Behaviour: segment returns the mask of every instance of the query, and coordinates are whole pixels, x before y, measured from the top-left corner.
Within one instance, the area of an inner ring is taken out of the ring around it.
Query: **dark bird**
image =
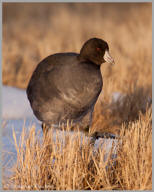
[[[58,53],[51,55],[47,57],[39,63],[33,73],[28,85],[27,90],[27,95],[31,106],[35,115],[42,123],[43,132],[45,132],[51,127],[60,128],[62,124],[66,127],[67,121],[71,122],[73,126],[79,125],[80,129],[83,131],[88,129],[91,124],[92,116],[93,109],[95,104],[102,89],[103,83],[100,67],[102,63],[106,62],[114,64],[114,60],[109,53],[109,48],[108,44],[104,40],[96,38],[92,38],[85,42],[81,49],[79,54],[71,52],[67,53]]]

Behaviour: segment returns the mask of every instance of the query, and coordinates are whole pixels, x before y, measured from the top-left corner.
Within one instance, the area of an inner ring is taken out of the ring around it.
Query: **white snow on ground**
[[[11,87],[7,86],[3,86],[2,89],[2,128],[3,126],[2,133],[2,147],[3,161],[4,175],[9,175],[9,169],[16,160],[17,155],[14,143],[13,136],[13,127],[14,129],[16,134],[17,142],[19,142],[20,137],[23,127],[25,127],[27,131],[28,130],[33,126],[31,125],[35,125],[36,129],[36,131],[42,131],[40,120],[39,122],[33,114],[33,113],[26,95],[26,91],[21,89]],[[96,151],[99,146],[99,145],[106,146],[108,151],[111,149],[113,141],[112,139],[100,139],[96,141],[95,145],[95,149]],[[120,95],[119,93],[115,93],[116,94],[113,94],[114,101],[115,103],[117,99],[119,99]],[[71,135],[74,133],[70,132],[72,133],[66,133]]]
[[[31,128],[32,124],[36,126],[36,130],[40,130],[41,128],[40,123],[33,114],[33,113],[26,95],[26,91],[21,89],[11,87],[7,86],[3,86],[2,89],[2,128],[3,126],[2,133],[2,157],[3,161],[2,162],[4,170],[4,174],[7,175],[9,174],[9,169],[13,164],[16,160],[16,151],[13,138],[13,128],[14,128],[18,143],[23,127],[27,129]]]
[[[2,118],[5,119],[12,119],[29,118],[34,118],[34,116],[32,110],[31,110],[29,102],[27,98],[26,93],[25,91],[20,89],[7,86],[3,86],[2,89]]]
[[[117,103],[115,102],[120,101],[121,105],[123,101],[123,99],[125,96],[125,95],[118,92],[114,92],[112,95],[112,103]]]

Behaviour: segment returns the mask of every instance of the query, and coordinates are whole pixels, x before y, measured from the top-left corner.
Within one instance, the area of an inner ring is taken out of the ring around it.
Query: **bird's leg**
[[[93,105],[90,110],[88,112],[82,119],[80,123],[81,129],[81,130],[85,132],[89,132],[89,130],[92,124],[92,118],[94,107]]]
[[[42,126],[42,130],[44,135],[46,135],[51,127],[51,125],[47,123],[44,123],[43,121]]]
[[[45,123],[43,122],[41,126],[42,128],[43,134],[45,130]]]

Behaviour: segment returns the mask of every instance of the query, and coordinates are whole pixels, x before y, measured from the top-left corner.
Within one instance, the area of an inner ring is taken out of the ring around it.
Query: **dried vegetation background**
[[[67,155],[57,156],[58,159],[55,165],[55,169],[51,170],[50,174],[46,171],[47,167],[41,168],[41,166],[52,166],[49,164],[39,164],[39,169],[45,172],[38,172],[31,168],[34,162],[34,157],[32,151],[28,151],[27,159],[31,159],[32,165],[27,166],[26,156],[21,164],[23,169],[19,170],[14,178],[18,186],[30,186],[30,189],[40,189],[34,183],[38,183],[37,178],[38,174],[39,181],[44,183],[39,185],[46,189],[45,184],[49,182],[50,189],[144,189],[152,189],[152,118],[151,114],[152,92],[152,3],[146,3],[75,3],[45,3],[42,4],[38,3],[3,3],[3,42],[2,46],[3,66],[3,84],[17,87],[25,89],[35,67],[44,57],[57,52],[79,52],[81,47],[86,40],[93,37],[101,38],[107,41],[109,45],[111,55],[114,57],[116,65],[112,67],[108,64],[104,64],[101,69],[104,81],[103,91],[95,107],[92,131],[110,132],[123,135],[123,144],[118,157],[118,164],[113,173],[113,169],[107,173],[100,161],[101,154],[98,154],[98,158],[93,158],[86,147],[82,149],[85,154],[83,162],[83,154],[77,154],[77,149],[73,148],[69,154],[73,158],[66,166],[59,168],[61,166],[66,165]],[[118,92],[123,95],[122,99],[113,104],[112,99],[112,92]],[[43,149],[37,148],[38,153],[35,156],[39,163],[40,154],[46,152]],[[94,163],[90,169],[88,167],[92,157]],[[45,161],[51,159],[52,154],[50,158],[45,156]],[[27,150],[34,149],[27,146]],[[70,149],[67,144],[66,151]],[[28,179],[23,174],[23,170]],[[32,145],[35,149],[36,145]],[[72,173],[74,176],[72,180]],[[68,172],[67,168],[70,168]]]

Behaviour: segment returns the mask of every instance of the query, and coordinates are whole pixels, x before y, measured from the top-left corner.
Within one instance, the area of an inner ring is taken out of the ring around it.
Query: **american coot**
[[[96,38],[92,38],[86,41],[81,49],[79,54],[75,53],[58,53],[47,57],[39,63],[33,73],[27,88],[27,93],[29,101],[35,115],[42,123],[43,131],[47,131],[51,127],[61,128],[60,124],[66,125],[68,121],[72,121],[72,125],[79,125],[80,129],[84,131],[85,130],[87,131],[91,123],[93,109],[99,95],[102,89],[103,83],[101,74],[100,67],[102,63],[106,62],[114,64],[114,60],[109,53],[109,48],[108,44],[104,40]]]

